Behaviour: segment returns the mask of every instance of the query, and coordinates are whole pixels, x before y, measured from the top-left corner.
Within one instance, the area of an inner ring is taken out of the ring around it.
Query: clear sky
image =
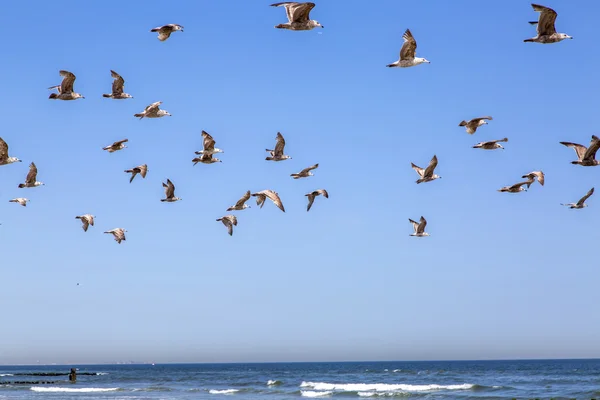
[[[559,203],[575,202],[599,181],[600,169],[570,165],[576,153],[558,143],[566,140],[586,145],[597,132],[599,51],[596,24],[600,3],[557,0],[544,4],[558,10],[557,29],[575,38],[551,46],[522,42],[536,33],[527,22],[538,18],[528,1],[376,1],[318,1],[310,15],[326,27],[298,33],[273,28],[286,20],[284,10],[259,1],[149,1],[139,2],[9,2],[3,8],[1,135],[22,163],[0,167],[0,305],[0,363],[89,363],[127,360],[165,362],[395,360],[600,357],[598,233],[600,198],[594,194],[584,210],[570,210]],[[287,210],[284,214],[271,203],[237,212],[239,223],[231,238],[218,218],[247,191],[265,189],[278,191]],[[432,63],[406,69],[384,67],[397,59],[405,28],[410,28],[418,43],[417,53]],[[47,87],[61,83],[60,69],[76,73],[75,90],[87,98],[70,102],[49,100]],[[195,151],[202,148],[201,129],[214,135],[223,163],[191,166]],[[527,193],[509,194],[495,191],[537,168],[546,172],[546,186],[534,184]],[[425,166],[436,153],[440,180],[418,186],[410,162]],[[278,130],[286,137],[286,152],[294,159],[278,163],[265,162],[265,148],[272,148]],[[101,97],[112,88],[111,68],[123,76],[132,99],[117,101]],[[132,115],[159,99],[173,117],[139,120]],[[495,118],[471,137],[457,123],[484,114]],[[37,164],[42,188],[18,189],[32,160]],[[161,43],[149,29],[170,22],[186,27]],[[429,238],[413,238],[408,218],[427,217]],[[476,142],[509,137],[503,152],[471,149]],[[180,203],[160,203],[166,178],[173,180]],[[318,198],[308,214],[305,194],[320,187],[329,190],[330,199]],[[123,170],[148,163],[148,176],[131,183]],[[288,175],[318,162],[320,166],[309,179],[294,180]],[[118,227],[128,229],[127,241],[119,245],[103,231]],[[97,224],[84,233],[75,215],[95,214]],[[126,137],[130,147],[110,155],[101,148]],[[16,196],[32,199],[26,208],[7,201]]]

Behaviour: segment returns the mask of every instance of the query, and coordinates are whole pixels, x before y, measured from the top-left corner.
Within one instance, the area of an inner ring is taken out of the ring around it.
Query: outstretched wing
[[[517,189],[523,185],[527,184],[528,189],[533,181],[532,179],[525,181],[514,184],[510,186],[510,189],[513,190]]]
[[[425,177],[433,175],[433,173],[438,164],[438,160],[436,155],[434,155],[426,169],[425,169],[423,177],[424,176]]]
[[[596,153],[600,147],[600,138],[594,135],[592,135],[592,139],[589,146],[586,151],[583,157],[583,159],[588,159],[592,160],[595,159]]]
[[[285,209],[279,196],[278,193],[271,190],[265,190],[260,193],[262,193],[272,201],[278,208],[284,212],[285,212]]]
[[[588,148],[582,145],[570,142],[561,142],[559,143],[563,145],[572,148],[576,151],[577,156],[579,160],[582,160]]]
[[[274,151],[274,156],[278,157],[283,155],[284,151],[285,144],[285,140],[280,132],[278,132],[277,135],[276,139],[276,143]]]
[[[541,13],[538,20],[537,29],[538,35],[550,35],[556,33],[555,26],[555,22],[557,14],[553,9],[540,5],[536,4],[532,4],[533,10]]]
[[[312,193],[317,193],[324,196],[326,198],[328,198],[329,197],[328,192],[324,189],[319,189],[315,191]]]
[[[421,216],[416,232],[417,233],[419,234],[424,232],[426,227],[427,223],[426,219],[422,216]]]
[[[308,201],[307,212],[310,210],[314,202],[315,198],[314,192],[304,195],[308,197]]]
[[[212,136],[210,134],[203,130],[202,133],[203,141],[203,145],[204,151],[210,151],[214,150],[215,144],[216,143]]]
[[[413,163],[411,163],[411,167],[417,172],[420,177],[423,177],[424,173],[424,169],[420,167],[419,167]]]
[[[314,165],[313,165],[302,170],[299,174],[302,175],[308,173],[308,172],[317,168],[318,168],[319,164],[318,163]]]
[[[165,192],[167,200],[169,198],[175,197],[174,196],[175,187],[174,184],[169,180],[171,179],[167,179],[167,184],[163,183],[163,187],[165,187]]]
[[[159,109],[159,107],[162,103],[162,101],[157,101],[159,102],[155,102],[149,105],[145,108],[144,113],[147,114],[156,113]]]
[[[400,51],[400,60],[410,60],[414,59],[417,46],[417,43],[409,29],[407,29],[403,35],[404,42],[402,47]]]
[[[115,94],[122,94],[124,89],[124,80],[119,74],[112,70],[111,71],[111,75],[114,79],[112,86],[112,93]]]
[[[299,3],[295,2],[283,2],[279,3],[271,4],[271,6],[277,7],[284,6],[286,11],[286,15],[288,19],[289,23],[293,22],[293,15],[291,9],[293,7],[297,5]]]
[[[594,188],[591,188],[586,194],[586,195],[581,198],[577,203],[577,206],[582,206],[587,199],[594,193]]]
[[[146,163],[135,168],[141,174],[142,178],[145,178],[147,173],[147,167]]]
[[[3,162],[5,162],[8,158],[8,145],[0,136],[0,163]]]
[[[297,3],[293,6],[289,7],[291,8],[292,22],[296,22],[303,23],[309,21],[309,14],[311,10],[315,7],[315,3],[309,2],[304,3]]]
[[[128,142],[128,139],[124,139],[119,141],[114,142],[112,146],[117,147],[123,143]]]
[[[60,72],[58,73],[63,77],[63,81],[61,82],[60,89],[61,93],[68,93],[73,92],[73,90],[74,82],[76,78],[74,74],[70,72],[65,70],[58,71]]]
[[[239,199],[235,205],[236,208],[242,207],[247,200],[251,197],[251,192],[248,190],[244,196]]]
[[[409,218],[409,222],[413,225],[413,228],[415,232],[416,233],[418,229],[419,223]]]
[[[37,173],[38,171],[36,165],[32,162],[29,167],[29,171],[26,177],[25,183],[30,185],[35,183],[37,178]]]

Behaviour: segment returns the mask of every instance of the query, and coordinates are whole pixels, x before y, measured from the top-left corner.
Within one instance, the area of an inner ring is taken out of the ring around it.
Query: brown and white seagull
[[[194,153],[198,155],[202,155],[206,154],[206,155],[219,153],[223,153],[223,150],[220,149],[215,147],[216,142],[215,141],[213,137],[207,132],[203,130],[202,132],[203,142],[203,150],[201,151],[197,151]]]
[[[533,180],[530,180],[522,182],[509,186],[506,186],[500,189],[498,189],[499,192],[518,193],[522,191],[526,191],[528,190],[524,188],[521,186],[525,185],[529,188]]]
[[[555,27],[555,22],[557,14],[553,9],[540,5],[532,3],[533,11],[540,12],[539,21],[530,21],[529,23],[533,25],[537,25],[537,33],[536,37],[524,40],[524,42],[532,42],[546,44],[556,43],[566,39],[572,39],[574,38],[564,33],[557,33]]]
[[[158,101],[153,103],[149,105],[140,113],[134,114],[135,117],[139,117],[140,119],[144,118],[160,118],[166,116],[172,116],[168,111],[160,109],[159,107],[162,103],[162,101]]]
[[[26,198],[15,198],[8,201],[11,202],[17,203],[24,207],[25,207],[30,200]]]
[[[309,15],[311,10],[315,7],[315,3],[309,2],[300,3],[298,2],[282,2],[280,3],[271,4],[271,6],[276,7],[284,6],[285,8],[288,22],[286,23],[276,25],[275,28],[293,30],[311,30],[316,27],[324,28],[317,20],[310,20]]]
[[[239,199],[236,203],[236,204],[228,208],[226,211],[232,211],[237,210],[235,211],[243,210],[250,207],[249,205],[245,204],[247,200],[249,200],[251,196],[251,193],[249,189],[244,195],[244,196]]]
[[[424,63],[431,63],[426,58],[415,57],[416,47],[417,49],[417,44],[410,30],[408,28],[403,35],[404,42],[401,48],[399,55],[399,60],[393,63],[386,65],[386,67],[402,67],[400,68],[412,67]]]
[[[314,176],[311,171],[317,168],[318,168],[319,164],[318,163],[314,165],[313,165],[302,170],[298,173],[294,173],[289,176],[293,176],[293,179],[305,178],[310,176]]]
[[[128,170],[123,171],[126,173],[131,173],[130,183],[132,182],[135,177],[138,173],[143,177],[141,178],[145,178],[148,170],[147,165],[148,164],[145,164],[138,166]]]
[[[227,215],[225,216],[220,218],[215,221],[220,221],[227,227],[230,237],[233,233],[233,225],[237,226],[237,217],[233,215]]]
[[[124,88],[124,79],[115,71],[111,70],[111,75],[114,79],[112,86],[112,94],[103,94],[103,97],[108,98],[117,99],[121,99],[134,98],[131,95],[123,92]]]
[[[210,164],[214,163],[221,162],[223,161],[215,157],[212,156],[214,155],[209,153],[205,153],[200,156],[201,157],[196,157],[192,159],[193,165],[195,165],[199,162],[205,164]]]
[[[460,127],[465,126],[466,128],[466,132],[470,134],[474,134],[479,126],[481,126],[487,124],[486,120],[492,120],[494,119],[490,116],[482,116],[484,117],[480,117],[472,119],[468,121],[463,120],[459,124]]]
[[[0,137],[0,166],[2,165],[6,165],[17,162],[21,162],[21,160],[16,157],[10,157],[9,154],[9,147],[7,143]]]
[[[536,179],[537,179],[538,183],[542,185],[543,187],[545,180],[545,174],[541,171],[533,171],[521,177],[523,178],[527,178],[532,181]]]
[[[272,191],[267,189],[256,193],[251,194],[252,197],[257,197],[256,202],[259,207],[262,208],[267,198],[271,200],[282,212],[285,212],[285,209],[277,192]]]
[[[269,152],[271,155],[265,158],[268,161],[283,161],[292,158],[288,155],[284,155],[285,139],[279,131],[276,137],[276,144],[274,149],[265,149],[265,151]]]
[[[75,100],[81,98],[85,98],[84,96],[78,93],[74,92],[74,83],[77,77],[72,73],[65,70],[60,70],[59,74],[64,77],[60,85],[50,87],[49,90],[57,89],[58,93],[51,93],[48,99],[67,100]]]
[[[577,203],[571,203],[565,204],[561,203],[561,205],[568,206],[572,209],[581,209],[588,206],[585,202],[594,192],[594,188],[591,188],[586,194],[586,195],[581,198]]]
[[[111,230],[103,232],[106,234],[111,234],[114,236],[114,240],[118,242],[120,245],[121,241],[126,241],[125,233],[128,230],[126,230],[122,228],[116,228]]]
[[[409,236],[423,237],[426,236],[430,236],[429,233],[426,233],[425,230],[427,223],[426,219],[422,216],[421,215],[419,222],[417,222],[409,218],[409,222],[413,225],[414,232]]]
[[[179,198],[174,195],[175,188],[174,184],[169,180],[171,179],[167,179],[167,183],[162,183],[162,185],[165,189],[166,198],[165,199],[161,199],[161,202],[175,202],[183,199]]]
[[[172,32],[179,31],[183,32],[184,31],[184,27],[178,24],[169,24],[151,29],[150,32],[158,32],[158,40],[161,41],[166,41],[170,36]]]
[[[319,189],[312,192],[304,195],[308,197],[308,201],[307,212],[310,210],[313,204],[316,197],[320,195],[322,195],[326,198],[328,198],[329,197],[328,192],[324,189]]]
[[[420,177],[416,182],[418,184],[425,182],[429,182],[442,177],[435,174],[434,175],[434,171],[438,164],[438,160],[435,154],[430,161],[429,165],[424,169],[418,166],[413,163],[411,163],[412,168],[417,172]]]
[[[124,143],[128,142],[128,139],[122,139],[124,140],[117,141],[110,145],[103,148],[103,150],[105,150],[111,153],[121,150],[127,147]]]
[[[45,184],[41,182],[37,181],[37,175],[38,171],[36,166],[34,162],[32,162],[29,167],[29,171],[26,177],[25,182],[18,185],[18,188],[31,188],[40,186]]]
[[[94,216],[90,214],[87,214],[83,215],[74,217],[77,219],[80,219],[82,223],[82,227],[85,232],[87,232],[89,225],[94,226]]]
[[[597,151],[600,147],[600,138],[592,134],[592,138],[589,147],[586,147],[582,145],[570,142],[559,142],[563,145],[574,149],[579,159],[570,163],[583,166],[596,166],[600,164],[600,161],[595,159]]]
[[[485,150],[504,149],[504,147],[498,143],[503,142],[508,142],[508,138],[503,138],[503,139],[481,142],[473,146],[473,148],[480,148]]]

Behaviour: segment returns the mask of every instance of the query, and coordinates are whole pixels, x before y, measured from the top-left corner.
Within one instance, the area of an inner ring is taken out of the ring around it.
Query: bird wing
[[[592,135],[592,139],[589,146],[586,151],[583,157],[583,159],[588,159],[592,160],[595,159],[596,153],[600,147],[600,138],[594,135]]]
[[[0,162],[3,162],[7,160],[8,158],[8,145],[0,136]]]
[[[299,3],[295,2],[283,2],[279,3],[271,4],[271,6],[277,7],[284,6],[286,11],[286,15],[288,19],[289,23],[293,22],[293,18],[291,10],[291,8],[297,5]]]
[[[494,140],[487,143],[493,143],[504,142],[508,142],[508,138],[504,138],[502,139]]]
[[[411,163],[411,167],[417,172],[420,177],[423,177],[424,173],[424,169],[420,167],[419,167],[413,163]]]
[[[228,215],[224,218],[227,218],[233,225],[237,226],[238,220],[237,222],[237,217],[234,215]]]
[[[143,179],[144,177],[145,179],[147,172],[147,166],[148,165],[144,164],[137,167],[136,168],[141,175]]]
[[[533,181],[534,180],[527,180],[529,181],[525,181],[511,185],[510,188],[511,189],[516,189],[525,184],[529,187]]]
[[[112,146],[117,147],[121,144],[129,141],[127,140],[129,139],[125,139],[118,141],[114,142]]]
[[[82,227],[85,232],[87,232],[88,228],[90,224],[86,216],[82,216],[80,219],[82,223]]]
[[[425,177],[433,175],[433,173],[438,164],[438,160],[436,155],[434,155],[429,164],[425,170],[423,176]]]
[[[416,232],[417,233],[423,233],[427,224],[427,223],[426,219],[422,216],[421,216]]]
[[[314,165],[313,165],[302,170],[299,174],[301,175],[305,174],[314,169],[318,168],[319,164],[318,163]]]
[[[284,212],[285,212],[285,210],[281,200],[277,192],[275,192],[271,190],[265,190],[260,193],[262,193],[267,197],[280,209]]]
[[[115,94],[119,94],[123,93],[124,87],[124,80],[119,74],[112,70],[111,71],[111,75],[114,79],[112,86],[112,93]]]
[[[162,103],[162,101],[157,101],[159,102],[155,102],[149,105],[145,108],[144,113],[148,114],[151,113],[156,113],[159,109],[159,107]]]
[[[240,198],[235,205],[236,208],[238,208],[244,205],[244,204],[251,196],[251,192],[248,190],[243,197]]]
[[[276,139],[276,144],[274,150],[274,156],[282,156],[284,152],[285,143],[285,139],[284,138],[280,132],[278,132]]]
[[[586,194],[586,195],[581,198],[576,204],[578,206],[582,206],[587,199],[594,193],[594,188],[591,188]]]
[[[409,222],[413,225],[413,228],[416,234],[419,224],[419,223],[409,218]]]
[[[555,22],[557,14],[553,9],[543,6],[536,4],[532,4],[534,11],[541,12],[538,22],[537,27],[537,31],[539,36],[546,35],[550,35],[556,33],[555,26]]]
[[[170,198],[174,197],[175,186],[174,185],[170,180],[171,179],[167,179],[167,183],[166,186],[163,182],[163,187],[165,187],[166,198]]]
[[[303,23],[309,21],[309,14],[311,10],[315,7],[315,3],[309,2],[303,3],[297,3],[290,7],[290,12],[292,16],[292,22],[296,22]]]
[[[115,229],[115,230],[113,233],[117,239],[124,240],[126,240],[124,230],[121,228],[117,228],[119,229]]]
[[[417,46],[417,44],[412,34],[408,28],[403,35],[404,42],[400,51],[400,60],[410,60],[414,59]]]
[[[26,177],[25,183],[28,184],[34,184],[36,181],[37,177],[37,173],[38,171],[36,165],[32,162],[29,167],[29,171]]]
[[[73,90],[74,82],[76,78],[74,74],[70,72],[65,70],[63,70],[59,71],[60,75],[63,76],[63,81],[61,82],[60,89],[61,93],[66,93],[73,92]]]
[[[94,218],[93,216],[88,214],[89,215],[86,215],[88,221],[90,225],[94,226]]]
[[[307,213],[310,210],[313,204],[315,199],[315,195],[314,192],[311,192],[311,193],[304,195],[308,197]]]
[[[214,150],[215,144],[216,143],[212,136],[210,134],[203,130],[202,132],[203,142],[204,151],[213,150]]]
[[[168,39],[173,31],[171,26],[170,25],[167,25],[160,27],[158,31],[158,38],[160,41],[164,41]]]
[[[494,119],[490,116],[482,116],[484,117],[480,117],[470,120],[472,121],[468,121],[471,122],[476,121],[477,123],[482,120],[492,120]]]
[[[570,142],[561,142],[559,143],[565,146],[572,148],[576,151],[577,156],[579,160],[582,160],[588,148],[582,145]]]
[[[312,193],[317,193],[324,196],[326,198],[328,198],[329,197],[328,192],[324,189],[319,189]]]

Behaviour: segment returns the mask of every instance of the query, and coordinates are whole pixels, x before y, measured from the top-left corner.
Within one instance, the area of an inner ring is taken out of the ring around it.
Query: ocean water
[[[224,400],[330,398],[360,399],[364,398],[441,399],[587,399],[600,398],[600,360],[534,360],[530,361],[458,361],[436,362],[365,362],[319,363],[211,364],[33,366],[0,366],[0,399],[172,399],[220,399]],[[69,367],[79,368],[77,383],[68,383]],[[38,384],[6,382],[30,382],[42,380],[55,383]],[[62,373],[57,376],[41,376],[34,373]]]

